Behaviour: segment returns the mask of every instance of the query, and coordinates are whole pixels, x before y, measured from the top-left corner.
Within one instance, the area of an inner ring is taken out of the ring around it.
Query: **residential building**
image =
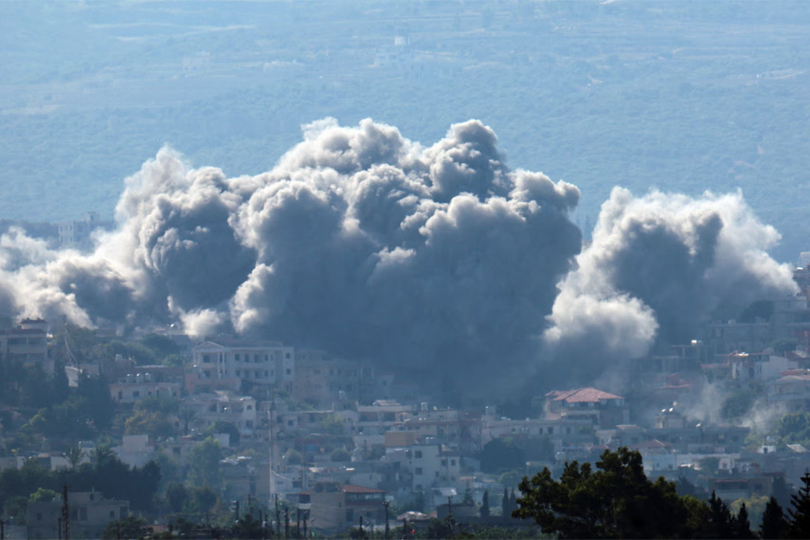
[[[334,482],[322,482],[314,484],[311,489],[301,494],[299,499],[302,504],[310,504],[309,528],[325,533],[341,531],[358,524],[361,516],[366,524],[383,525],[385,520],[384,496],[386,492],[378,489]]]
[[[40,319],[24,319],[15,327],[0,329],[0,360],[7,362],[17,362],[35,364],[39,365],[49,373],[53,372],[53,366],[48,357],[47,336],[48,323]]]
[[[230,391],[217,391],[211,394],[198,394],[186,397],[181,407],[193,410],[195,414],[194,423],[206,427],[218,421],[228,422],[235,425],[240,430],[240,435],[250,437],[257,426],[257,404],[256,399],[250,396],[240,396]]]
[[[134,403],[145,398],[162,398],[173,399],[181,397],[182,389],[182,384],[179,382],[161,382],[155,380],[151,373],[137,374],[129,374],[113,383],[109,384],[110,393],[112,400],[118,403]]]
[[[296,400],[309,402],[318,407],[330,407],[333,402],[339,400],[362,401],[380,396],[375,392],[378,384],[373,367],[356,361],[329,357],[325,351],[315,350],[297,350],[295,356],[295,380],[293,386],[293,395]],[[392,378],[384,378],[382,382],[387,386]]]
[[[593,388],[581,388],[567,391],[553,391],[546,394],[548,418],[585,419],[590,419],[596,425],[603,427],[614,426],[620,424],[629,424],[629,411],[625,405],[623,397]]]
[[[129,501],[119,500],[106,500],[97,492],[70,492],[68,496],[70,515],[70,534],[72,538],[100,538],[104,530],[110,522],[127,517],[129,513]],[[32,540],[37,539],[50,539],[62,537],[59,527],[62,522],[63,499],[59,497],[50,502],[29,503],[26,514],[28,538]]]
[[[247,341],[223,338],[216,341],[207,341],[193,348],[193,371],[196,376],[193,381],[194,390],[229,389],[269,397],[273,389],[277,389],[292,393],[295,376],[295,350],[278,342],[266,341]]]

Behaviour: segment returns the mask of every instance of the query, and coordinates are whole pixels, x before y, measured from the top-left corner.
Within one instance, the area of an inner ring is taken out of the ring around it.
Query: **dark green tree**
[[[556,534],[561,538],[616,538],[692,537],[697,533],[706,513],[705,504],[692,497],[682,497],[677,494],[674,482],[668,482],[661,478],[654,482],[649,481],[644,473],[640,453],[620,447],[616,452],[604,451],[594,471],[589,462],[580,466],[576,461],[566,465],[559,481],[553,479],[548,467],[530,479],[524,479],[519,486],[522,495],[517,501],[519,508],[512,513],[513,517],[535,520],[545,534]]]
[[[229,444],[234,447],[240,446],[240,434],[236,425],[230,422],[219,420],[209,426],[204,433],[205,436],[212,436],[219,433],[224,433],[229,435]]]
[[[734,533],[733,520],[732,516],[728,507],[713,491],[708,502],[709,510],[702,527],[702,537],[707,538],[732,538]]]
[[[480,509],[480,516],[485,518],[490,516],[489,494],[487,490],[485,490],[483,495],[481,508]]]
[[[788,511],[789,515],[788,524],[785,537],[806,539],[810,538],[810,471],[806,471],[801,479],[803,486],[798,490],[798,494],[791,495],[792,503],[792,508]]]
[[[734,521],[734,532],[733,537],[737,539],[741,539],[745,540],[755,538],[751,531],[748,513],[745,503],[743,503]]]
[[[188,498],[188,492],[185,486],[179,482],[171,482],[166,487],[166,501],[170,510],[175,513],[181,513]]]
[[[501,503],[501,514],[503,517],[507,517],[511,515],[509,500],[509,494],[507,489],[505,486],[503,493]]]
[[[480,455],[481,465],[481,469],[487,473],[495,473],[506,470],[514,469],[523,470],[525,467],[525,452],[510,438],[496,438],[485,445]]]
[[[776,498],[772,496],[766,506],[762,518],[762,522],[760,530],[760,537],[764,540],[777,540],[783,538],[787,524],[782,508]]]
[[[152,531],[146,527],[147,523],[145,519],[131,515],[123,519],[111,521],[102,533],[102,539],[106,540],[121,539],[125,538],[133,540],[135,539],[139,540],[145,538]]]
[[[211,437],[209,437],[192,447],[187,457],[188,469],[188,481],[192,487],[209,487],[213,489],[219,489],[221,482],[221,475],[219,467],[219,462],[223,458],[220,443]]]

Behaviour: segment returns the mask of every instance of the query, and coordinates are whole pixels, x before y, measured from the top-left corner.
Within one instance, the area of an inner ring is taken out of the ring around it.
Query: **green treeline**
[[[39,491],[46,490],[61,494],[64,486],[68,486],[71,492],[99,491],[105,498],[130,501],[130,508],[136,513],[151,512],[161,477],[160,466],[152,460],[141,467],[131,467],[122,462],[109,448],[101,446],[91,451],[89,456],[92,462],[53,471],[46,468],[35,458],[28,459],[20,469],[11,468],[0,471],[0,506],[4,511],[4,515],[21,517],[25,515],[24,509],[31,497]]]
[[[759,538],[810,538],[810,471],[802,477],[803,487],[792,497],[792,508],[785,513],[773,496],[765,508],[761,530],[752,532],[745,504],[735,515],[714,493],[707,502],[690,495],[678,495],[675,483],[660,477],[653,483],[644,474],[641,453],[620,447],[616,452],[604,451],[594,470],[590,463],[579,464],[575,461],[567,464],[559,480],[554,480],[548,468],[521,482],[519,486],[522,496],[517,499],[519,508],[512,513],[514,518],[533,519],[546,534],[556,534],[560,538],[717,538],[736,539]]]

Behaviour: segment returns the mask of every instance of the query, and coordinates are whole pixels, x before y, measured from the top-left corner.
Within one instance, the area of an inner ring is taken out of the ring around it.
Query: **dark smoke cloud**
[[[62,315],[83,326],[108,323],[147,327],[179,321],[194,335],[225,331],[325,349],[334,354],[403,369],[441,383],[446,391],[476,390],[506,388],[498,386],[537,365],[541,344],[550,345],[556,353],[583,354],[582,347],[610,358],[644,355],[658,339],[678,339],[690,333],[696,319],[733,300],[742,301],[772,292],[791,291],[789,271],[773,262],[764,251],[778,236],[755,220],[738,195],[692,200],[672,195],[654,194],[638,199],[618,189],[604,207],[592,245],[577,258],[578,270],[568,273],[581,248],[581,234],[568,218],[581,196],[575,186],[532,172],[507,168],[492,130],[475,120],[452,126],[446,137],[428,148],[404,138],[396,128],[366,120],[349,129],[328,118],[305,127],[303,140],[262,175],[229,178],[216,168],[193,169],[177,154],[166,148],[128,180],[116,210],[117,230],[98,236],[93,254],[54,249],[15,230],[0,238],[0,308],[5,313],[56,319]]]
[[[779,235],[772,227],[761,224],[752,213],[739,193],[720,196],[710,194],[694,199],[681,195],[656,192],[637,198],[625,189],[616,188],[602,208],[592,243],[577,258],[578,269],[564,278],[550,318],[551,325],[544,337],[556,356],[579,361],[581,369],[600,370],[618,361],[641,357],[649,352],[657,342],[682,343],[695,337],[698,324],[708,317],[736,313],[757,299],[797,293],[789,265],[778,265],[765,251],[777,243]]]

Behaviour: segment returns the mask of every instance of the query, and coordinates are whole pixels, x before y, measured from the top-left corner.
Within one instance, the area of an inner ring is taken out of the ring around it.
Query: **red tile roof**
[[[624,399],[623,397],[598,390],[594,388],[582,388],[578,389],[565,391],[552,391],[545,395],[553,401],[564,401],[568,403],[591,402],[597,403],[603,400],[616,400]]]

